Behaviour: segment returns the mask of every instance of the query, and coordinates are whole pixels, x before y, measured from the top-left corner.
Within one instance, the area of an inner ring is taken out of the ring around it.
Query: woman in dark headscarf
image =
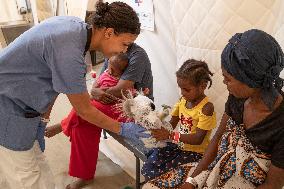
[[[284,66],[284,56],[280,46],[274,38],[268,34],[262,31],[253,29],[242,33],[238,33],[233,36],[223,51],[221,58],[224,81],[230,94],[226,103],[225,110],[220,125],[207,150],[203,158],[192,175],[182,187],[183,189],[196,188],[241,188],[245,189],[256,188],[282,188],[284,184],[284,105],[282,89],[283,81],[279,76]]]

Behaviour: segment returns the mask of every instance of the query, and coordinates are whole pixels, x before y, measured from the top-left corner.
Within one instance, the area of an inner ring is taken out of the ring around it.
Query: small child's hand
[[[154,138],[158,141],[166,140],[169,139],[170,133],[169,131],[163,128],[159,129],[155,129],[151,130],[151,134],[153,137]]]
[[[150,89],[149,88],[145,88],[143,89],[143,93],[145,96],[149,95],[150,91]]]

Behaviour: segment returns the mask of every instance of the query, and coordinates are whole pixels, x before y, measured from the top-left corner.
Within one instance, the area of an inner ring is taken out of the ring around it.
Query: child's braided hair
[[[203,81],[209,82],[209,87],[207,88],[210,88],[212,84],[212,81],[211,76],[213,76],[213,74],[209,69],[207,63],[203,61],[199,61],[192,59],[186,60],[176,73],[176,75],[178,78],[190,80],[194,85],[198,85]]]

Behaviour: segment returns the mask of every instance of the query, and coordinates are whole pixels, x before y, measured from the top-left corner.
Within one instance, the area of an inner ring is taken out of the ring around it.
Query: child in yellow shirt
[[[216,115],[214,111],[214,107],[204,93],[209,81],[209,89],[212,84],[211,76],[213,75],[208,68],[208,66],[205,62],[189,59],[184,63],[176,73],[178,86],[180,87],[182,96],[175,106],[172,112],[172,117],[170,122],[174,130],[180,121],[178,132],[171,133],[164,129],[152,131],[152,135],[158,140],[175,139],[176,142],[170,143],[164,148],[153,149],[152,152],[143,166],[142,173],[146,180],[152,179],[172,169],[176,168],[180,165],[192,162],[196,162],[200,160],[208,145],[210,140],[210,135],[212,130],[216,125]]]

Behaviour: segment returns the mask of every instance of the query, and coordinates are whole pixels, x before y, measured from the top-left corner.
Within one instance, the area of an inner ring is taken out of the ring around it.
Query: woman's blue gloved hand
[[[139,138],[149,138],[151,136],[148,131],[148,133],[147,133],[146,129],[132,122],[127,122],[129,123],[121,123],[121,129],[119,134],[124,137],[129,138],[135,140],[139,140]]]

